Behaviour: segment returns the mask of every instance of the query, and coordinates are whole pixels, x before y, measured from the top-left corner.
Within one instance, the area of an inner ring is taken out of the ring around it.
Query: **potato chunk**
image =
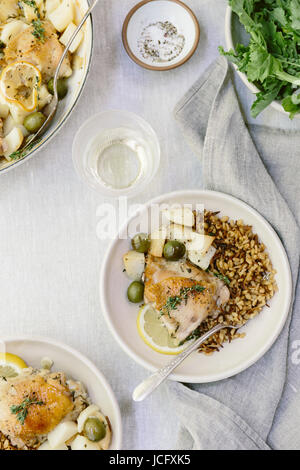
[[[21,129],[17,127],[14,127],[7,136],[2,139],[5,143],[5,148],[4,157],[8,160],[10,161],[10,158],[9,158],[11,154],[19,149],[23,141],[24,136]]]
[[[193,212],[190,208],[184,207],[181,208],[173,209],[163,211],[163,213],[167,218],[168,220],[177,224],[189,227],[193,227],[195,223],[195,217]]]
[[[49,19],[52,23],[56,30],[62,33],[73,20],[74,16],[73,3],[69,0],[64,0],[59,6],[48,15]]]
[[[67,27],[66,29],[60,38],[60,42],[65,46],[67,45],[72,35],[75,31],[77,27],[76,26],[72,21]],[[82,30],[77,33],[77,35],[74,39],[69,49],[71,53],[75,52],[79,46],[83,38],[83,32]]]
[[[77,434],[77,425],[75,422],[71,421],[67,421],[59,424],[48,434],[48,439],[50,447],[54,450],[64,445],[69,439]]]
[[[151,234],[150,239],[150,245],[149,252],[152,256],[161,257],[162,257],[165,243],[167,236],[167,228],[163,227],[161,227],[161,228]]]
[[[143,253],[139,253],[133,250],[131,250],[123,256],[123,260],[125,269],[128,276],[130,278],[134,280],[140,280],[142,277],[144,271],[145,265],[145,256]]]

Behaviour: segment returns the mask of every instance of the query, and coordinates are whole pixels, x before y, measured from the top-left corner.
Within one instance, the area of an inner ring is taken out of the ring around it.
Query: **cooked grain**
[[[252,226],[244,224],[242,220],[231,220],[227,217],[219,217],[217,213],[205,211],[204,222],[205,233],[216,237],[213,244],[217,250],[215,255],[210,264],[209,270],[214,273],[219,273],[227,277],[229,281],[230,299],[221,309],[219,316],[215,319],[210,318],[200,326],[199,333],[202,334],[218,323],[243,324],[257,315],[272,297],[277,289],[275,278],[276,272],[266,251],[264,244],[259,241],[257,234],[253,233]],[[200,347],[199,351],[209,354],[223,347],[223,343],[245,336],[245,333],[241,334],[238,330],[226,329],[219,332],[210,338]]]
[[[12,446],[12,445],[7,437],[0,431],[0,450],[17,450],[16,447]]]

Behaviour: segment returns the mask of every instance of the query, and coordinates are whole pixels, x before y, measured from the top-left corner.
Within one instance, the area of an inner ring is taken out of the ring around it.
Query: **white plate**
[[[226,10],[225,21],[225,38],[227,50],[231,49],[235,50],[233,38],[233,13],[232,8],[228,6]],[[233,65],[240,77],[243,82],[254,95],[260,92],[260,91],[254,84],[248,81],[246,74],[240,72],[235,64]],[[286,112],[279,101],[274,101],[269,105],[278,111],[289,116],[289,113]]]
[[[93,30],[92,21],[90,16],[83,27],[84,37],[82,42],[79,48],[76,52],[83,60],[82,68],[73,71],[72,75],[68,80],[68,84],[69,90],[67,95],[59,104],[55,117],[54,117],[50,126],[40,142],[22,159],[15,162],[8,162],[0,163],[0,174],[4,173],[20,165],[39,152],[63,127],[77,103],[85,85],[91,62],[93,43]],[[87,0],[76,0],[76,4],[80,6],[81,12],[85,12],[88,8],[88,4]]]
[[[152,70],[168,70],[179,66],[186,62],[194,53],[197,47],[199,40],[200,30],[198,22],[194,14],[189,7],[179,0],[143,0],[134,7],[128,14],[124,22],[122,35],[124,47],[131,58],[139,65]],[[179,34],[185,36],[185,44],[180,54],[175,58],[168,62],[161,63],[152,61],[151,58],[144,58],[138,46],[138,42],[144,28],[151,24],[155,24],[158,22],[165,22],[167,21],[171,23],[177,28]]]
[[[64,371],[68,377],[81,381],[85,386],[92,401],[100,407],[104,415],[108,416],[112,426],[112,442],[109,450],[116,450],[121,449],[122,441],[122,430],[121,417],[119,407],[112,390],[110,386],[103,375],[90,360],[72,348],[49,338],[39,337],[19,336],[21,337],[5,337],[0,339],[0,351],[13,353],[23,358],[27,365],[40,368],[40,362],[43,357],[50,357],[54,362],[53,371]],[[5,349],[3,350],[3,344]]]
[[[234,375],[249,367],[262,357],[275,341],[284,326],[289,310],[292,288],[290,268],[285,251],[276,233],[260,214],[241,201],[228,195],[212,191],[181,191],[163,195],[149,202],[143,211],[149,213],[151,204],[174,203],[195,205],[203,203],[207,210],[221,211],[221,215],[226,215],[234,219],[241,219],[246,223],[253,226],[253,230],[257,233],[260,239],[266,246],[274,267],[277,271],[276,280],[279,290],[269,302],[270,308],[264,308],[261,313],[240,330],[246,333],[246,337],[226,344],[222,350],[209,356],[195,352],[179,366],[170,378],[178,381],[200,383],[217,381]],[[138,306],[128,303],[126,293],[130,281],[123,272],[122,256],[129,248],[130,244],[128,239],[117,239],[112,242],[103,264],[100,283],[100,295],[103,313],[107,323],[115,338],[127,354],[144,367],[152,371],[163,366],[170,360],[170,356],[165,356],[154,351],[146,345],[138,335],[136,324]],[[131,224],[135,226],[142,216],[143,212],[132,217],[127,223],[125,229]]]

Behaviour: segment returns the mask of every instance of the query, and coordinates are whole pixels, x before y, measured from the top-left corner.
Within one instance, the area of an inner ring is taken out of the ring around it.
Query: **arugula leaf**
[[[283,8],[281,7],[276,7],[271,13],[270,11],[270,16],[274,18],[274,20],[278,22],[281,26],[285,27],[287,25],[287,21],[285,12]]]
[[[238,44],[235,49],[227,52],[221,47],[219,47],[220,54],[226,57],[237,66],[238,70],[246,74],[249,81],[255,84],[260,90],[251,109],[251,114],[255,117],[267,107],[273,100],[283,100],[282,104],[285,110],[290,113],[290,119],[298,112],[300,104],[295,102],[294,90],[300,87],[300,0],[229,0],[229,4],[250,36],[249,44]]]
[[[297,29],[295,30],[300,29],[300,1],[298,0],[291,0],[290,2],[291,18],[291,22],[292,28]]]
[[[256,94],[256,100],[252,105],[251,109],[251,113],[252,117],[256,117],[267,107],[271,104],[278,95],[279,92],[283,85],[283,83],[282,82],[278,82],[278,80],[273,80],[273,85],[270,84],[266,86],[267,91],[263,91]]]
[[[251,82],[257,81],[264,82],[270,75],[274,75],[275,73],[281,69],[279,61],[270,54],[264,49],[260,47],[253,47],[250,53],[250,58],[249,63],[247,69],[247,76]]]
[[[300,94],[298,95],[297,96],[297,100],[293,99],[293,98],[295,95],[288,96],[282,100],[282,105],[285,111],[290,113],[290,118],[293,119],[295,115],[299,113],[300,111]]]

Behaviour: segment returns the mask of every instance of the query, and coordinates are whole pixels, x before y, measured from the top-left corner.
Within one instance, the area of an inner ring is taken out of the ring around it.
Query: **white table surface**
[[[97,209],[105,202],[110,202],[88,188],[80,181],[74,171],[71,156],[71,148],[73,137],[81,123],[93,114],[108,109],[123,109],[137,112],[153,126],[159,137],[162,150],[161,166],[156,178],[142,194],[130,201],[132,203],[143,202],[164,192],[190,188],[201,188],[201,165],[184,140],[171,113],[176,103],[218,54],[217,45],[225,44],[223,28],[226,0],[185,0],[198,16],[201,30],[200,44],[193,58],[181,68],[166,72],[155,72],[144,70],[131,61],[124,51],[121,39],[122,22],[136,0],[101,0],[94,13],[95,43],[92,65],[87,85],[77,106],[64,128],[39,155],[10,172],[1,176],[0,189],[0,332],[6,335],[26,334],[53,337],[74,347],[93,360],[111,383],[121,407],[124,431],[123,449],[157,449],[172,448],[176,440],[176,424],[159,391],[141,404],[132,403],[131,396],[134,386],[146,376],[146,371],[125,355],[113,339],[102,317],[99,301],[99,273],[101,262],[109,241],[100,241],[97,236]],[[257,122],[297,128],[297,119],[292,125],[277,112],[268,109]],[[238,78],[237,85],[244,103],[253,100]]]

